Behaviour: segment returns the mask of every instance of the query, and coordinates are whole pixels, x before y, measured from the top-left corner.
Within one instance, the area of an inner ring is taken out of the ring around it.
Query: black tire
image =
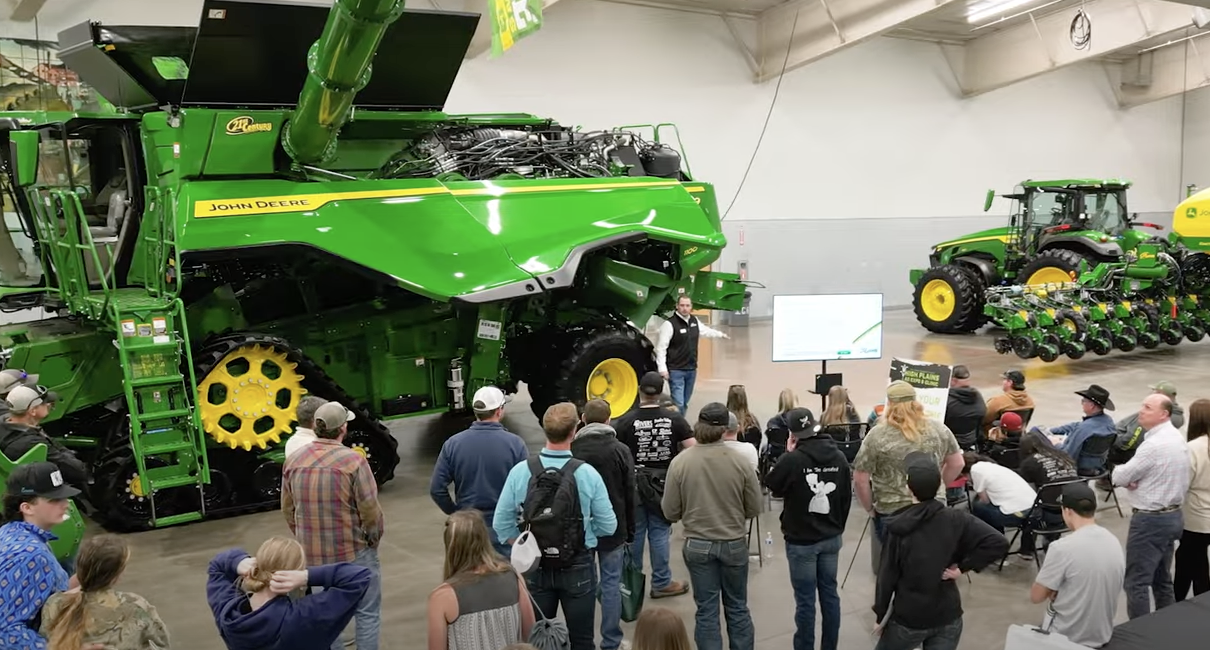
[[[1206,331],[1198,325],[1190,323],[1184,327],[1183,334],[1187,338],[1192,342],[1197,342],[1202,340],[1206,336]]]
[[[974,332],[991,322],[991,317],[984,313],[985,298],[987,287],[987,281],[978,269],[968,266],[962,266],[967,272],[972,281],[976,297],[977,308],[957,327],[963,332]]]
[[[1114,338],[1114,345],[1120,350],[1124,352],[1129,352],[1135,349],[1138,344],[1138,333],[1133,326],[1123,326],[1118,334]]]
[[[1158,333],[1150,331],[1138,332],[1138,344],[1145,349],[1156,349],[1160,344],[1161,340]]]
[[[1062,350],[1064,355],[1073,360],[1077,360],[1083,357],[1086,353],[1087,349],[1084,344],[1084,343],[1076,341],[1068,341],[1064,343]]]
[[[93,484],[87,487],[89,500],[95,511],[94,517],[107,531],[119,533],[139,532],[152,529],[152,499],[154,499],[156,517],[163,517],[181,512],[183,504],[196,502],[196,490],[186,487],[171,488],[146,494],[132,492],[132,477],[138,472],[133,452],[127,444],[106,453],[93,468]],[[148,467],[166,467],[166,462],[151,456],[145,460]]]
[[[1179,323],[1171,321],[1161,326],[1160,333],[1161,340],[1165,343],[1172,346],[1180,344],[1184,339],[1184,333]]]
[[[1078,252],[1066,249],[1051,249],[1043,252],[1025,265],[1017,277],[1017,284],[1028,284],[1031,277],[1036,271],[1049,267],[1058,268],[1069,274],[1075,273],[1078,279],[1080,262],[1088,260],[1091,266],[1095,260],[1090,260],[1087,256]],[[1066,281],[1076,281],[1070,278]]]
[[[981,322],[984,301],[981,281],[971,269],[955,264],[951,264],[931,268],[924,273],[914,290],[913,297],[913,305],[917,320],[928,330],[937,333],[949,334],[970,332],[977,328]],[[944,319],[938,320],[928,316],[925,310],[924,290],[933,281],[944,282],[954,294],[953,308]]]
[[[1065,308],[1057,311],[1054,319],[1057,325],[1061,327],[1067,327],[1071,332],[1073,341],[1082,341],[1088,333],[1088,324],[1083,314],[1073,309]]]
[[[628,411],[638,405],[637,381],[647,372],[657,370],[653,345],[644,334],[624,323],[605,323],[566,332],[554,346],[557,356],[552,361],[560,362],[552,374],[530,377],[527,382],[532,399],[531,408],[539,420],[551,405],[565,401],[574,403],[580,409],[588,400],[587,383],[597,365],[608,359],[621,359],[635,372],[635,394],[623,405],[614,405],[615,416],[623,407]]]
[[[302,384],[309,394],[331,401],[338,401],[355,414],[355,418],[349,425],[344,444],[352,448],[355,441],[373,440],[373,446],[383,457],[379,462],[371,464],[377,482],[380,487],[393,478],[400,459],[398,455],[398,442],[384,425],[349,395],[313,361],[283,338],[247,332],[226,335],[207,341],[200,351],[194,354],[196,376],[200,382],[228,353],[247,345],[270,346],[286,355],[289,361],[297,364],[296,371],[303,377]]]
[[[1091,336],[1086,339],[1087,349],[1097,355],[1102,356],[1109,354],[1113,348],[1111,341],[1107,338],[1099,336]]]
[[[1020,359],[1030,359],[1038,356],[1038,345],[1033,338],[1023,334],[1019,334],[1012,337],[1012,350]]]

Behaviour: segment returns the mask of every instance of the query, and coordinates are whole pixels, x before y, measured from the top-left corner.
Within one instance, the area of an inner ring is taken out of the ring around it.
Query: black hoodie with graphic
[[[899,510],[888,522],[888,537],[883,546],[874,609],[879,621],[892,609],[891,620],[905,627],[918,630],[935,628],[949,624],[961,617],[963,612],[958,586],[954,580],[943,580],[942,573],[953,564],[964,572],[981,570],[1003,556],[1009,545],[1005,536],[967,511],[949,508],[934,499]]]
[[[810,545],[843,534],[852,502],[851,471],[844,455],[829,436],[817,434],[797,441],[794,451],[782,455],[766,479],[766,485],[775,497],[784,498],[781,525],[786,542],[797,545]]]
[[[964,449],[972,448],[977,444],[978,434],[987,410],[987,406],[980,392],[973,387],[962,386],[951,387],[949,391],[944,423],[954,435],[960,447]]]

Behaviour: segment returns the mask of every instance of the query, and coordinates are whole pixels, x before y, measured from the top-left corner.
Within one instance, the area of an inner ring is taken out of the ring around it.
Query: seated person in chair
[[[953,432],[961,448],[965,451],[973,451],[977,448],[979,433],[983,430],[981,425],[988,409],[980,392],[972,386],[969,369],[963,365],[957,365],[953,367],[944,424]]]
[[[1011,370],[1003,374],[1002,394],[991,397],[986,403],[986,412],[983,419],[983,426],[985,431],[989,430],[1005,411],[1013,411],[1025,409],[1033,409],[1035,405],[1030,395],[1025,390],[1025,375],[1021,371]]]
[[[10,391],[6,400],[10,410],[7,420],[0,424],[0,451],[8,458],[15,461],[38,444],[45,444],[47,448],[47,460],[57,466],[67,484],[80,490],[84,490],[89,481],[87,466],[70,450],[44,432],[39,425],[49,414],[58,398],[57,394],[41,386],[31,387],[20,385]]]
[[[1076,392],[1082,399],[1083,416],[1082,420],[1053,428],[1048,432],[1051,436],[1060,438],[1052,440],[1058,448],[1077,461],[1077,470],[1082,474],[1094,474],[1104,468],[1108,451],[1098,455],[1089,454],[1084,449],[1085,443],[1095,437],[1116,437],[1116,427],[1112,417],[1105,413],[1115,408],[1108,391],[1099,385],[1093,384],[1088,389]]]

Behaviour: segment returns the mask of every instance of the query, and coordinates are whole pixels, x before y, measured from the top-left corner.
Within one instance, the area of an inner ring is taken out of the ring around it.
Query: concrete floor
[[[886,314],[884,360],[830,363],[829,371],[844,373],[845,383],[863,414],[881,400],[891,356],[970,366],[975,384],[988,396],[1000,390],[999,373],[1010,368],[1023,369],[1037,408],[1033,423],[1052,426],[1079,418],[1081,399],[1072,393],[1095,381],[1112,392],[1119,418],[1137,409],[1151,383],[1163,379],[1174,381],[1181,391],[1177,401],[1186,405],[1203,394],[1210,346],[1186,342],[1179,346],[1043,364],[994,353],[991,334],[950,338],[926,333],[906,310]],[[432,465],[442,443],[457,424],[437,417],[399,421],[390,427],[400,442],[401,463],[396,478],[380,492],[388,526],[381,551],[383,578],[382,648],[418,648],[424,646],[426,595],[441,582],[443,515],[426,493]],[[278,511],[131,535],[132,561],[119,587],[142,595],[155,605],[168,626],[175,647],[196,650],[223,649],[204,596],[207,563],[218,551],[237,545],[251,552],[268,536],[289,533]],[[806,392],[820,368],[818,363],[770,363],[771,326],[754,322],[750,328],[730,329],[731,340],[703,341],[703,367],[690,408],[693,413],[710,400],[723,400],[730,384],[746,384],[754,412],[763,421],[774,414],[779,390],[792,386],[817,414],[819,398]],[[1043,608],[1029,604],[1028,591],[1036,573],[1034,565],[1012,557],[1001,574],[992,570],[960,582],[965,613],[961,649],[1000,650],[1010,623],[1037,624]],[[774,511],[761,515],[762,531],[774,531],[773,557],[761,567],[751,563],[749,602],[755,623],[758,650],[784,649],[791,646],[794,607],[774,503]],[[842,594],[841,648],[873,648],[872,577],[866,538]],[[543,437],[523,392],[511,405],[504,424],[537,450]],[[852,559],[867,518],[859,508],[853,508],[841,553],[841,578]],[[647,603],[670,607],[682,615],[692,635],[694,607],[690,594]],[[1128,524],[1111,506],[1099,515],[1100,522],[1124,540]],[[679,552],[680,526],[674,527],[673,576],[688,580]],[[1118,623],[1126,620],[1124,594],[1120,600]],[[628,636],[634,624],[623,624]]]

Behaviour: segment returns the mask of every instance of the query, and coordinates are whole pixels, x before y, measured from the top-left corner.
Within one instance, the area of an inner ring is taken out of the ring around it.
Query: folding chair
[[[1097,470],[1080,470],[1079,474],[1084,480],[1093,481],[1094,489],[1105,492],[1105,502],[1112,501],[1120,517],[1124,518],[1115,490],[1111,488],[1106,491],[1103,486],[1096,485],[1101,481],[1110,479],[1111,473],[1107,465],[1108,454],[1116,441],[1116,435],[1103,435],[1089,438],[1082,444],[1079,457],[1085,457],[1090,456],[1100,458],[1101,464]]]
[[[749,558],[754,556],[758,558],[758,566],[763,568],[763,558],[760,522],[759,515],[749,520],[747,537],[748,553]],[[752,549],[752,541],[754,529],[755,528],[757,547],[754,553]]]
[[[1032,552],[1036,566],[1040,571],[1041,565],[1041,560],[1037,551],[1037,540],[1039,536],[1057,536],[1070,531],[1066,524],[1048,526],[1044,518],[1045,513],[1054,513],[1061,512],[1060,507],[1053,503],[1047,503],[1043,501],[1055,492],[1060,492],[1065,485],[1087,482],[1084,477],[1056,481],[1043,485],[1038,489],[1034,502],[1009,542],[1008,548],[1001,559],[998,570],[1002,570],[1008,555],[1020,555],[1023,549],[1019,548],[1015,551],[1011,550],[1014,543],[1027,531],[1031,533],[1034,541],[1033,548],[1027,549]]]

